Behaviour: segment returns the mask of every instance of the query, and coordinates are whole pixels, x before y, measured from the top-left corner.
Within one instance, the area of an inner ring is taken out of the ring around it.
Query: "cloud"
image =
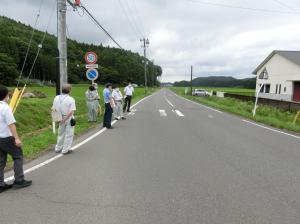
[[[251,77],[251,72],[273,49],[290,50],[300,50],[300,24],[299,15],[267,13],[218,7],[195,3],[184,0],[105,0],[101,1],[93,0],[81,0],[123,47],[142,54],[139,39],[144,36],[150,37],[150,47],[148,51],[148,57],[164,68],[163,81],[173,81],[185,79],[189,80],[190,66],[194,64],[195,76],[222,75],[229,75],[237,77]],[[82,12],[75,12],[68,6],[68,29],[71,38],[84,42],[99,44],[112,45],[111,41],[99,30],[95,26]],[[17,1],[1,0],[4,7],[0,7],[0,14],[10,17],[28,24],[33,24],[40,0],[29,0]],[[300,12],[300,3],[296,0],[285,1],[289,8],[283,6],[272,0],[261,1],[255,0],[244,2],[237,0],[209,0],[205,2],[228,4],[246,7],[285,11],[292,9]],[[55,0],[44,0],[41,16],[38,28],[44,30],[51,11],[51,7],[55,6]],[[56,19],[54,17],[50,28],[51,33],[56,33]]]

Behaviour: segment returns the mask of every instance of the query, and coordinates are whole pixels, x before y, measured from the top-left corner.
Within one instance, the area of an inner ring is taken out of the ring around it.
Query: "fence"
[[[279,109],[284,111],[288,111],[295,112],[300,110],[300,103],[294,102],[285,101],[269,99],[265,98],[259,98],[258,103],[258,104],[263,105],[271,106]],[[224,96],[227,97],[234,98],[242,101],[246,101],[255,102],[255,99],[257,99],[253,96],[248,96],[235,94],[225,93]]]

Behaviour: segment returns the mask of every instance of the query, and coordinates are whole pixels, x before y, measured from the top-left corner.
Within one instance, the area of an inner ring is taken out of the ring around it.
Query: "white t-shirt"
[[[120,90],[113,90],[112,95],[113,99],[117,101],[121,101],[123,98],[122,94]]]
[[[56,110],[61,112],[63,116],[67,115],[69,112],[74,111],[76,110],[76,106],[74,98],[66,94],[62,94],[55,97],[54,100],[52,109]]]
[[[124,91],[126,96],[132,96],[134,92],[134,90],[133,86],[129,86],[125,87]]]
[[[16,121],[13,114],[12,110],[6,102],[2,101],[0,101],[0,138],[5,138],[13,136],[8,126],[14,123],[16,123]]]

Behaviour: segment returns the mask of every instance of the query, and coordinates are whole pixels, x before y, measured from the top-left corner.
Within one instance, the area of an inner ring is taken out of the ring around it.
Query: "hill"
[[[208,77],[200,77],[193,79],[192,84],[193,82],[193,86],[200,86],[219,87],[235,87],[251,89],[255,89],[256,83],[256,78],[237,79],[232,77],[222,76],[212,76]],[[181,87],[190,86],[190,81],[179,81],[181,82],[176,82],[175,81],[174,86]]]
[[[85,75],[85,67],[84,56],[87,51],[94,51],[98,54],[100,59],[98,63],[101,65],[99,70],[101,83],[111,82],[116,83],[125,83],[127,79],[131,79],[136,83],[140,85],[144,83],[144,71],[143,58],[137,53],[119,49],[83,43],[68,39],[68,70],[69,82],[76,83],[86,80]],[[32,27],[23,24],[6,17],[0,16],[0,75],[1,83],[7,85],[14,85],[19,74],[25,57],[28,44],[31,35]],[[38,59],[31,78],[43,81],[55,81],[56,73],[57,38],[53,35],[47,33],[40,55]],[[44,33],[40,31],[36,31],[33,40],[33,42],[24,71],[24,77],[28,75],[36,54],[37,47],[41,40]],[[156,77],[162,75],[162,67],[155,65],[149,60],[148,67],[148,83],[152,84]]]

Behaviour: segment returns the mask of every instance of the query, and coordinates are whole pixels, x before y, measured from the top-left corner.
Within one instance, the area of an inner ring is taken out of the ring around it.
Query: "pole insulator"
[[[75,0],[75,6],[80,6],[81,2],[80,0]]]

